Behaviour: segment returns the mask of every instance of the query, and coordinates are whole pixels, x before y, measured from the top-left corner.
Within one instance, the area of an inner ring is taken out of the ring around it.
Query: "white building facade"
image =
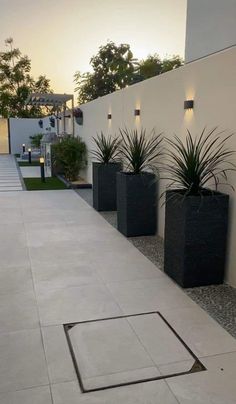
[[[185,62],[188,63],[195,60],[236,45],[236,0],[188,0],[187,9],[186,39],[185,54]]]

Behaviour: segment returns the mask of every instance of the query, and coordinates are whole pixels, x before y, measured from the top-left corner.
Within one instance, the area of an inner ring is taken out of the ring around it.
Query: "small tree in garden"
[[[79,171],[86,166],[87,162],[87,149],[85,143],[79,138],[75,138],[70,136],[61,140],[61,142],[56,144],[52,146],[53,164],[61,166],[65,175],[68,180],[72,181],[78,179]]]
[[[43,136],[43,134],[39,133],[31,136],[30,135],[31,142],[31,146],[36,148],[40,148],[40,143]]]

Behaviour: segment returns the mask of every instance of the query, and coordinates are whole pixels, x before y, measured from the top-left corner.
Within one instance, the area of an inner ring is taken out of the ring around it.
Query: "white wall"
[[[11,152],[13,154],[22,152],[22,146],[23,142],[26,146],[26,149],[31,146],[30,136],[40,133],[44,134],[51,133],[56,133],[56,127],[57,123],[55,118],[55,128],[50,126],[50,116],[45,116],[47,117],[42,118],[43,124],[43,128],[40,128],[39,123],[40,118],[9,118],[10,126]]]
[[[199,58],[221,50],[236,44],[236,0],[188,0],[187,13],[186,40],[185,57],[185,61],[189,62]]]
[[[210,128],[216,126],[229,132],[236,131],[236,103],[235,99],[236,89],[235,71],[236,61],[236,47],[186,65],[180,68],[157,77],[152,78],[81,106],[84,113],[84,123],[82,127],[75,123],[76,134],[81,136],[90,150],[94,147],[92,137],[102,130],[106,133],[118,133],[119,127],[127,126],[128,128],[143,127],[150,131],[153,127],[158,132],[163,132],[170,137],[176,133],[184,138],[187,127],[195,134],[199,133],[206,125]],[[225,190],[231,194],[230,219],[230,234],[229,259],[227,273],[227,281],[236,286],[236,195],[229,188]],[[163,238],[164,232],[164,208],[159,207],[159,215],[158,232]],[[185,99],[193,99],[195,103],[193,111],[184,111],[183,104]],[[88,168],[84,174],[88,180],[92,182],[91,169],[91,155]],[[236,190],[236,173],[229,175],[229,179]],[[134,118],[134,108],[141,108],[141,116]],[[107,113],[112,113],[112,121],[107,120]],[[165,184],[161,181],[160,192],[165,189]],[[236,136],[231,146],[236,150]]]
[[[16,118],[10,118],[9,120],[10,130],[11,150],[11,154],[21,153],[22,151],[22,146],[23,142],[26,146],[27,147],[25,148],[30,147],[31,142],[29,137],[35,134],[44,132],[41,129],[38,124],[39,119],[31,118],[24,118],[20,119]]]

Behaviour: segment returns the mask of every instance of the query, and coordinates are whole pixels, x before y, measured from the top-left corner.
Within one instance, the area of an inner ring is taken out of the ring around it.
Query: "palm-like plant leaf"
[[[119,159],[119,149],[120,141],[117,137],[113,137],[110,135],[106,137],[105,136],[102,131],[100,135],[97,134],[97,138],[93,137],[96,146],[96,150],[92,150],[91,152],[94,157],[100,162],[106,164],[120,160]]]
[[[162,134],[155,134],[154,129],[149,136],[146,136],[146,129],[141,129],[139,133],[137,130],[129,130],[126,128],[124,129],[120,129],[120,134],[122,140],[120,146],[120,152],[125,164],[128,171],[138,174],[146,170],[154,169],[158,164],[158,159],[162,154],[162,150],[161,146],[162,140]]]
[[[213,180],[216,189],[222,178],[227,183],[227,172],[236,169],[236,165],[229,160],[235,152],[227,147],[227,142],[234,135],[222,136],[224,132],[217,132],[217,127],[208,132],[207,133],[205,127],[199,136],[194,139],[190,131],[187,131],[186,142],[185,144],[179,137],[175,136],[173,140],[167,138],[166,140],[169,146],[166,159],[165,170],[168,174],[168,179],[172,180],[172,184],[185,191],[185,193],[194,195],[201,194],[202,190],[210,180]]]

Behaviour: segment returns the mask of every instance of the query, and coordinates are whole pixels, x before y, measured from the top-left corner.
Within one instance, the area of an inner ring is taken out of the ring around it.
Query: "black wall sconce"
[[[140,109],[135,109],[134,112],[135,117],[136,116],[140,116]]]
[[[43,128],[43,121],[41,118],[38,122],[39,127],[42,128]]]
[[[185,100],[184,103],[184,107],[185,111],[187,109],[193,109],[194,105],[194,100]]]
[[[110,113],[107,115],[107,119],[110,120],[112,119],[112,114]]]

